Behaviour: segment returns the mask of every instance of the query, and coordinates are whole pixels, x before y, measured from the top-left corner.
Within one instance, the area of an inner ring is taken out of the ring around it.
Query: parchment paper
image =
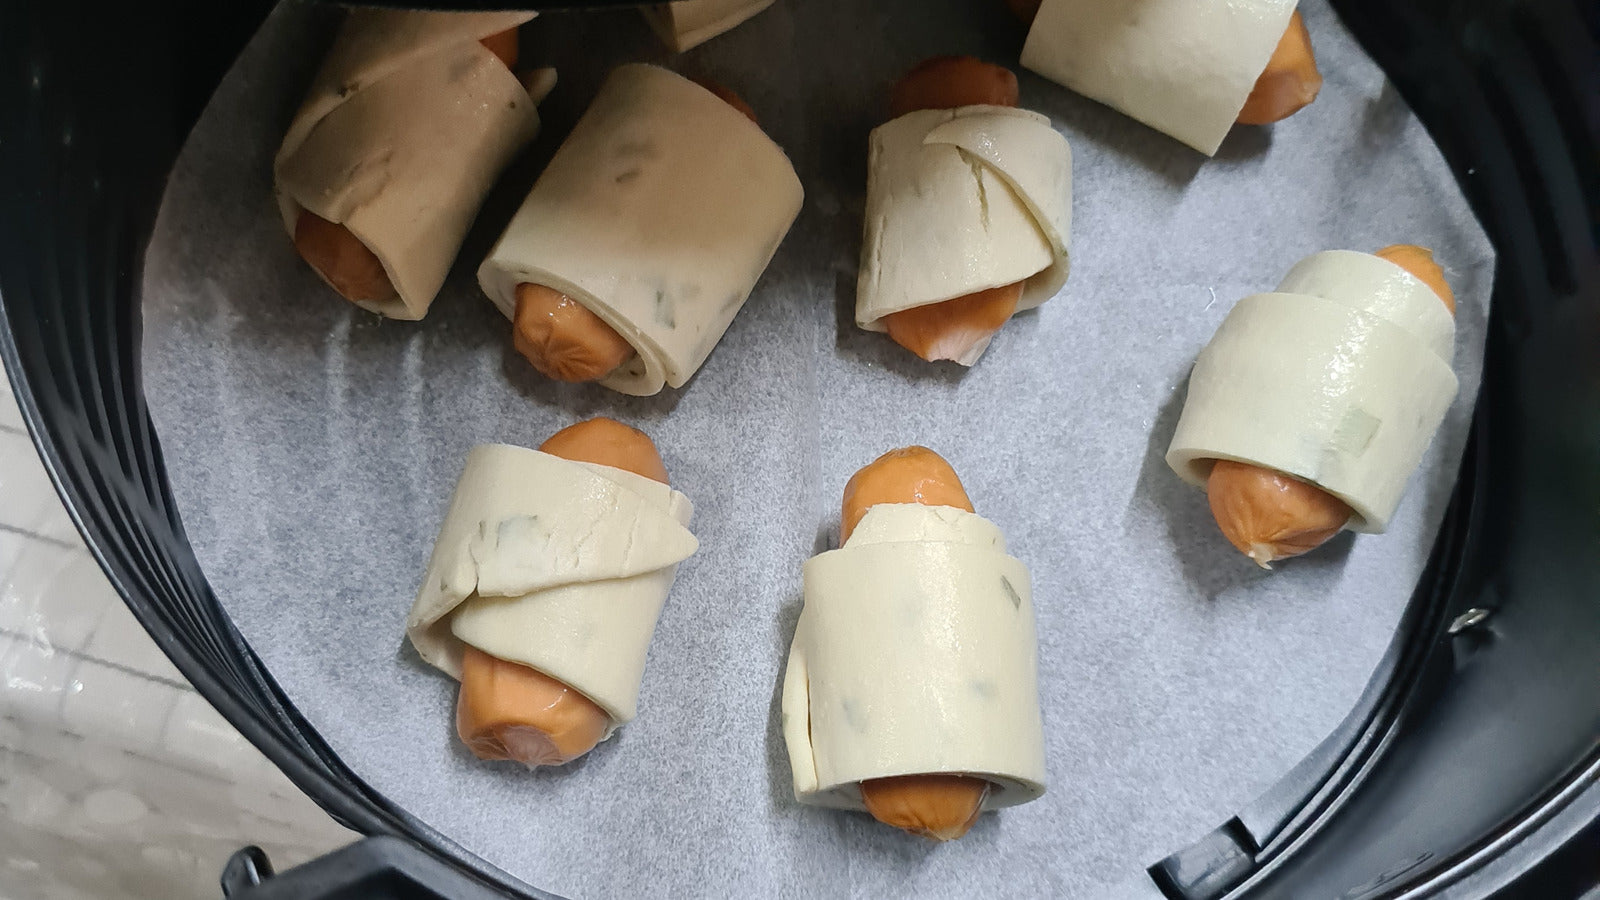
[[[360,776],[448,835],[534,885],[570,896],[1023,897],[1092,895],[1216,827],[1286,772],[1341,720],[1371,673],[1426,557],[1453,482],[1478,381],[1492,269],[1492,252],[1426,133],[1320,0],[1302,4],[1327,82],[1314,107],[1274,128],[1237,128],[1215,160],[1024,71],[1023,105],[1049,114],[1073,144],[1076,188],[1072,276],[1062,296],[1009,324],[974,370],[929,365],[851,324],[869,130],[885,116],[888,85],[925,55],[968,52],[1015,66],[1024,33],[999,4],[972,0],[789,0],[670,64],[740,91],[794,160],[809,195],[798,223],[722,344],[686,389],[643,400],[544,381],[511,350],[507,323],[478,292],[471,272],[613,63],[667,59],[634,11],[551,14],[528,25],[523,61],[562,68],[537,145],[502,181],[426,322],[384,322],[336,298],[295,255],[271,205],[270,159],[332,32],[328,9],[280,7],[217,94],[175,171],[146,267],[145,359],[148,394],[188,534],[225,606],[299,709]],[[800,563],[834,541],[840,493],[850,474],[885,449],[914,442],[933,446],[956,464],[980,512],[1000,524],[1034,576],[1051,792],[1036,803],[984,817],[965,840],[938,848],[858,816],[796,806],[778,723],[778,681],[801,602]],[[656,438],[677,486],[693,497],[701,551],[683,565],[652,645],[637,720],[578,764],[538,773],[474,760],[453,737],[454,682],[423,665],[402,641],[402,623],[468,448],[486,440],[535,446],[560,426],[601,413],[640,425]],[[1396,241],[1435,247],[1459,296],[1458,399],[1386,536],[1343,536],[1313,555],[1262,573],[1220,538],[1201,495],[1163,465],[1191,361],[1236,299],[1271,288],[1301,256],[1330,247],[1371,250]]]

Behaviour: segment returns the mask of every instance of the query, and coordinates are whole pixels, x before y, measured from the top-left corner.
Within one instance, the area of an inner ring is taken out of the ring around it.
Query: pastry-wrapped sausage
[[[705,87],[659,67],[637,64],[617,68],[562,146],[478,272],[482,290],[514,322],[525,353],[547,375],[569,381],[593,380],[627,395],[653,395],[667,385],[681,388],[704,362],[750,294],[800,210],[804,192],[787,156],[742,109]],[[575,317],[588,323],[579,335],[556,315]]]
[[[532,18],[532,13],[447,13],[352,10],[286,136],[274,162],[277,201],[286,228],[302,255],[337,292],[364,308],[395,319],[422,319],[440,288],[484,197],[504,167],[538,133],[537,103],[550,81],[539,78],[533,96],[508,67],[516,60],[516,27]]]
[[[969,58],[942,57],[922,63],[895,87],[892,120],[871,132],[868,193],[855,321],[864,329],[883,332],[924,359],[973,365],[1014,312],[1039,306],[1058,292],[1067,279],[1071,200],[1071,154],[1067,142],[1043,115],[1017,108],[1016,77],[1006,69]]]
[[[1235,123],[1264,124],[1285,118],[1314,101],[1322,83],[1303,21],[1295,8],[1298,0],[1141,0],[1132,3],[1101,0],[1045,0],[1038,5],[1021,58],[1024,66],[1071,89],[1110,106],[1211,156]],[[1032,13],[1013,3],[1020,15]]]
[[[1344,529],[1383,533],[1397,508],[1407,482],[1456,395],[1459,384],[1451,366],[1455,332],[1453,297],[1430,253],[1405,244],[1372,254],[1344,251],[1319,252],[1297,263],[1274,292],[1247,297],[1234,307],[1200,355],[1191,375],[1185,406],[1165,459],[1182,479],[1207,487],[1213,512],[1229,541],[1261,565],[1308,551]]]
[[[926,447],[892,451],[859,472],[846,488],[841,521],[842,547],[810,559],[804,569],[805,602],[789,655],[782,693],[783,728],[797,800],[805,804],[867,811],[880,821],[935,840],[959,839],[983,811],[1029,802],[1045,791],[1044,750],[1037,687],[1037,650],[1029,571],[1008,554],[999,528],[976,514],[951,466]]]
[[[424,580],[407,621],[407,635],[424,660],[462,681],[457,720],[460,738],[481,757],[514,759],[528,765],[561,764],[585,752],[636,716],[637,698],[650,640],[679,564],[698,548],[687,527],[693,510],[687,498],[667,485],[665,469],[647,436],[612,420],[594,419],[557,433],[539,452],[506,445],[481,445],[472,451],[439,534]]]

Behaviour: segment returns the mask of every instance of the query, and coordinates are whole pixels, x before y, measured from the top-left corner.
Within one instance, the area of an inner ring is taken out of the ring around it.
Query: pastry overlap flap
[[[699,543],[684,525],[692,509],[686,497],[666,486],[622,471],[568,461],[536,451],[502,445],[484,445],[473,450],[434,549],[425,579],[407,624],[414,638],[442,620],[468,596],[518,597],[553,588],[629,577],[670,568],[694,553]],[[643,492],[653,488],[660,490],[653,503]]]

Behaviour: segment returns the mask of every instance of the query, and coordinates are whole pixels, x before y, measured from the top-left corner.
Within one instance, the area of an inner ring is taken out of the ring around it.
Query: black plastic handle
[[[633,7],[653,5],[639,0],[320,0],[342,6],[357,6],[453,12],[482,11],[536,11],[545,12],[603,7]]]
[[[371,837],[277,875],[263,850],[254,846],[243,848],[230,858],[221,877],[222,894],[229,900],[502,900],[504,895],[428,855],[411,843],[390,836]]]

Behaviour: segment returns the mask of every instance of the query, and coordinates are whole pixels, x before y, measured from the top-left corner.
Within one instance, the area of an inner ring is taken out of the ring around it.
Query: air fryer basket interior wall
[[[1519,895],[1564,896],[1576,883],[1600,883],[1600,371],[1600,25],[1600,6],[1580,0],[1335,0],[1336,9],[1439,142],[1500,257],[1482,391],[1456,494],[1427,566],[1384,661],[1343,726],[1262,798],[1126,886],[1129,898],[1367,897],[1434,894],[1450,885],[1462,896],[1488,896],[1508,885]],[[46,464],[89,545],[141,622],[192,683],[317,802],[350,827],[381,838],[275,879],[258,853],[236,856],[226,882],[249,896],[543,896],[486,865],[366,786],[341,764],[285,699],[217,603],[187,544],[139,384],[140,266],[169,167],[215,85],[272,6],[271,0],[166,0],[124,5],[59,1],[6,4],[0,20],[0,353]]]

